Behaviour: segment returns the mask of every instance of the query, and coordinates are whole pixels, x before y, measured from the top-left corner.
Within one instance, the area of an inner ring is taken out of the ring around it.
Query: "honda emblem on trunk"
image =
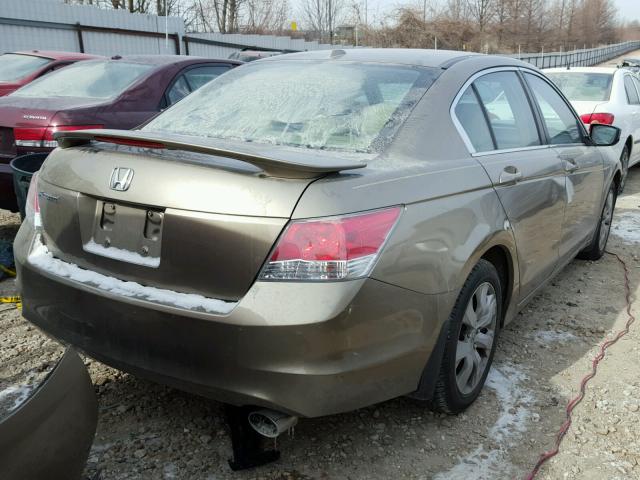
[[[131,183],[134,173],[133,169],[120,167],[115,167],[112,173],[110,183],[110,189],[118,191],[126,191],[129,187]]]

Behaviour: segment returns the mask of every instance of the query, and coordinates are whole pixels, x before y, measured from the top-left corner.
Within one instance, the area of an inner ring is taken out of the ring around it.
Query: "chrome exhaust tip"
[[[259,434],[268,438],[276,438],[284,432],[289,430],[297,424],[298,417],[274,410],[266,409],[262,409],[249,413],[248,417],[248,421],[252,428]]]

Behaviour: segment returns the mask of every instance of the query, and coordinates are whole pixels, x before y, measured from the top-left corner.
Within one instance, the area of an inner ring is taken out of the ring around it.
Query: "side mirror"
[[[592,141],[595,146],[611,146],[615,145],[620,141],[621,131],[618,127],[602,124],[592,124],[590,130],[590,136]]]

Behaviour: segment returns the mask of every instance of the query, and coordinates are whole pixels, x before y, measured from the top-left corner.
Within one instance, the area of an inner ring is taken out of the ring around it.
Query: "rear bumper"
[[[200,314],[155,306],[119,297],[52,275],[33,266],[26,260],[34,232],[25,222],[16,239],[14,248],[23,303],[23,316],[56,338],[73,345],[100,361],[128,372],[218,400],[237,405],[257,405],[279,409],[300,416],[313,417],[348,411],[412,392],[416,388],[442,326],[441,296],[428,296],[371,279],[329,284],[303,283],[257,282],[228,315]]]
[[[11,210],[9,211],[18,212],[18,207],[13,182],[13,177],[11,168],[9,164],[0,163],[0,209]]]

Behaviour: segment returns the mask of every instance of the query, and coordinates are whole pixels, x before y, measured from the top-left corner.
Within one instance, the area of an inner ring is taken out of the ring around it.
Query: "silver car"
[[[559,90],[535,67],[507,57],[424,50],[359,49],[310,52],[274,57],[242,66],[216,79],[135,131],[89,130],[56,134],[60,147],[51,154],[31,187],[28,213],[14,244],[25,317],[48,333],[117,368],[239,406],[260,406],[286,415],[313,417],[343,412],[407,394],[423,399],[442,412],[457,413],[477,398],[490,368],[500,330],[573,257],[599,259],[607,242],[621,172],[608,147],[620,140],[617,127],[593,124],[589,133]]]

